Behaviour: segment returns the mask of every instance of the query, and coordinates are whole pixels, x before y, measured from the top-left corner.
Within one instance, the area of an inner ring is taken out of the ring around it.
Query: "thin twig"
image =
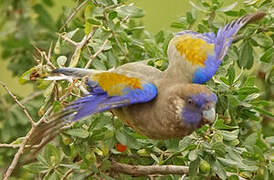
[[[61,180],[65,180],[73,171],[73,169],[69,169],[61,178]]]
[[[6,144],[0,144],[0,148],[14,148],[15,149],[20,147],[20,145]]]
[[[43,50],[42,54],[43,56],[41,57],[44,57],[47,63],[51,68],[56,69],[55,64],[54,66],[50,60],[51,56],[50,57],[51,53],[49,52],[48,51],[48,56]],[[49,51],[51,51],[52,43],[51,44]]]
[[[52,48],[53,43],[51,41],[51,44],[49,50],[48,55],[43,51],[38,48],[35,44],[32,44],[33,46],[38,52],[43,59],[44,57],[47,63],[47,65],[48,65],[53,69],[57,68],[52,64],[50,60]]]
[[[88,1],[89,0],[86,0],[83,2],[75,8],[74,9],[73,11],[64,24],[59,30],[59,32],[63,30],[65,27],[72,19],[77,13]]]
[[[98,51],[94,54],[90,56],[89,60],[86,65],[85,68],[85,69],[89,68],[89,67],[94,59],[96,57],[104,50],[105,46],[107,43],[109,39],[112,35],[111,33],[106,39]]]
[[[79,60],[79,56],[80,58],[79,54],[81,51],[89,41],[93,35],[95,31],[96,27],[93,27],[90,33],[83,38],[81,42],[79,42],[71,58],[71,61],[69,67],[72,67],[76,66]],[[77,58],[77,60],[74,59]]]
[[[75,46],[78,46],[78,43],[72,40],[66,36],[62,34],[58,33],[55,33],[58,35],[64,40],[70,43]]]
[[[4,83],[0,82],[0,83],[2,86],[8,93],[19,106],[23,111],[25,114],[27,118],[33,126],[35,123],[29,113],[24,105],[20,103],[20,102],[17,98],[8,88]]]
[[[27,103],[27,102],[32,100],[39,96],[44,92],[42,91],[37,91],[33,93],[21,100],[20,103],[23,104]],[[14,104],[9,110],[9,111],[13,110],[16,106],[16,104]]]

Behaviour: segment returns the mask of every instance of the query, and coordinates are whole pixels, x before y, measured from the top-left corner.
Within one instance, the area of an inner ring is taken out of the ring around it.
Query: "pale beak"
[[[208,107],[207,105],[207,109],[206,107],[202,112],[202,116],[204,121],[206,121],[206,122],[211,124],[214,123],[216,114],[215,110],[215,106]]]

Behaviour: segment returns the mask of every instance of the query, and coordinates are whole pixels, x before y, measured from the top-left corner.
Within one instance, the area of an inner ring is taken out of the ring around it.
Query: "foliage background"
[[[136,1],[136,5],[145,9],[147,16],[143,18],[143,10],[137,9],[120,11],[110,5],[124,1],[99,0],[94,2],[102,3],[98,9],[104,9],[106,5],[110,9],[107,13],[110,19],[94,17],[97,12],[84,7],[72,21],[64,31],[69,32],[79,29],[72,38],[78,42],[89,32],[91,27],[100,24],[116,34],[117,38],[110,38],[110,42],[101,54],[94,61],[91,68],[105,69],[117,66],[127,62],[146,59],[151,65],[161,69],[165,69],[167,62],[165,51],[168,40],[171,36],[172,32],[190,28],[202,32],[215,31],[229,21],[247,12],[253,12],[260,9],[269,13],[262,22],[250,25],[242,31],[238,42],[234,44],[214,79],[207,84],[218,94],[219,100],[217,111],[219,116],[213,127],[205,126],[186,138],[166,141],[154,141],[138,135],[115,118],[113,119],[109,113],[99,114],[77,123],[63,133],[38,156],[38,161],[15,170],[14,178],[30,178],[34,176],[49,179],[61,179],[69,170],[73,171],[68,178],[83,178],[87,176],[99,179],[105,178],[136,179],[128,175],[114,174],[109,170],[112,160],[130,164],[148,165],[159,164],[172,164],[192,167],[188,177],[202,179],[206,177],[224,179],[228,177],[236,179],[240,176],[244,178],[272,179],[274,168],[273,164],[274,156],[273,147],[274,141],[273,104],[273,50],[274,28],[273,21],[274,15],[273,2],[268,0],[248,0],[242,5],[236,5],[234,1],[210,0],[202,0],[199,8],[194,3],[191,7],[188,1],[162,1]],[[40,80],[33,82],[26,81],[32,71],[39,70],[38,76],[43,76],[45,69],[40,70],[34,60],[44,59],[34,50],[32,43],[47,53],[52,40],[54,49],[51,60],[55,66],[60,66],[63,58],[57,59],[62,55],[66,55],[69,60],[75,48],[60,39],[56,33],[66,20],[78,1],[70,1],[63,9],[64,1],[35,0],[31,1],[2,0],[0,8],[4,15],[0,20],[0,34],[2,58],[1,62],[1,68],[8,66],[10,71],[24,83],[29,84],[15,87],[10,83],[12,91],[19,95],[36,121],[51,105],[56,112],[66,103],[74,99],[74,95],[69,95],[61,104],[56,101],[56,95],[52,85]],[[16,145],[22,143],[22,138],[31,127],[21,110],[17,108],[12,99],[1,89],[0,126],[0,142]],[[78,66],[83,67],[89,58],[88,49],[94,54],[102,45],[101,39],[107,38],[108,32],[97,31],[94,42],[84,47]],[[7,148],[0,148],[0,171],[3,171],[12,159],[16,150]],[[125,152],[118,152],[116,146],[118,142],[129,146]],[[0,81],[17,83],[16,79],[7,80],[6,69],[0,77]],[[129,21],[125,20],[125,25],[114,25],[117,19],[123,20],[126,16],[131,16]],[[59,93],[65,94],[68,83],[60,83]],[[157,179],[179,179],[180,175],[168,175]],[[30,100],[26,96],[29,91],[38,96]],[[75,90],[74,94],[81,93]],[[34,69],[27,71],[35,65]],[[149,177],[140,177],[144,179]]]

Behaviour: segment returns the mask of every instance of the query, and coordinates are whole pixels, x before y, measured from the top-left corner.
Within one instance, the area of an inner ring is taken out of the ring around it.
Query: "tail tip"
[[[262,19],[266,14],[266,13],[262,11],[258,11],[255,13],[250,15],[252,16],[250,20],[251,21],[256,21]]]

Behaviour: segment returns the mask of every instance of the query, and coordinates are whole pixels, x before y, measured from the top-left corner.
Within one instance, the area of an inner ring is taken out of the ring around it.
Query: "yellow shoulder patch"
[[[102,73],[96,74],[91,77],[91,80],[98,82],[99,86],[110,95],[121,95],[123,91],[122,90],[126,87],[128,87],[134,89],[138,88],[141,89],[142,87],[140,80],[138,78],[134,78],[119,74],[110,72],[104,72]]]
[[[182,55],[184,54],[187,60],[191,62],[196,65],[204,66],[204,63],[207,58],[208,53],[209,54],[213,54],[214,50],[214,44],[210,44],[205,41],[205,40],[198,38],[193,38],[193,36],[189,34],[184,34],[174,40],[174,43],[176,48],[180,53]]]

